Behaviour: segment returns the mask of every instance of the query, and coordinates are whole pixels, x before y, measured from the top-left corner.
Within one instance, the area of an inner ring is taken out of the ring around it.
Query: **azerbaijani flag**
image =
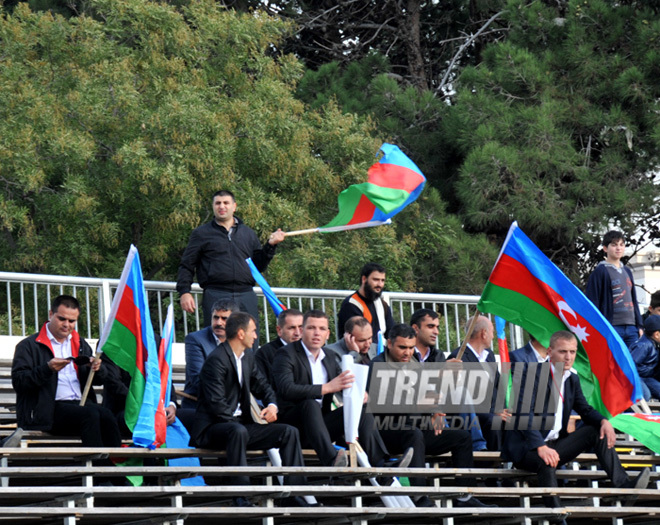
[[[508,346],[505,330],[506,322],[502,317],[495,316],[495,320],[496,330],[498,341],[498,349],[500,358],[500,362],[510,362]]]
[[[158,349],[159,379],[160,395],[158,404],[158,408],[154,415],[156,434],[156,442],[162,444],[166,442],[167,428],[165,407],[169,406],[171,395],[171,363],[172,359],[173,327],[173,305],[169,304],[167,314]]]
[[[608,418],[621,412],[642,397],[639,377],[634,363],[628,350],[610,324],[587,298],[534,244],[519,228],[515,221],[511,226],[501,251],[478,304],[479,311],[496,315],[524,328],[542,344],[548,346],[551,335],[558,330],[571,330],[578,338],[578,352],[574,366],[578,373],[584,394],[591,405]]]
[[[254,279],[259,286],[274,312],[277,318],[282,311],[286,309],[285,305],[279,300],[266,280],[256,267],[250,257],[245,259],[245,260],[249,267]]]
[[[424,187],[426,180],[420,169],[395,145],[384,143],[380,149],[384,154],[379,161],[371,166],[368,171],[368,180],[364,183],[352,185],[341,193],[338,198],[339,213],[333,220],[318,230],[322,232],[328,228],[351,225],[374,221],[385,222],[399,212],[406,206],[417,199]]]
[[[660,454],[660,414],[622,413],[610,419],[610,423],[618,430],[625,433],[630,434],[647,447],[656,453]]]
[[[125,412],[125,420],[128,427],[133,433],[133,440],[136,445],[152,448],[157,447],[154,415],[159,408],[160,390],[160,376],[158,364],[158,357],[153,328],[149,314],[147,296],[144,287],[139,255],[136,247],[131,245],[119,283],[113,299],[110,314],[104,326],[98,347],[100,352],[104,352],[121,368],[130,373],[132,379],[127,397]]]

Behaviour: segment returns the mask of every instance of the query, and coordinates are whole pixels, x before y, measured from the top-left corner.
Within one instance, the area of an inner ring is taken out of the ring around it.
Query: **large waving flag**
[[[266,280],[256,267],[250,257],[245,260],[249,267],[255,281],[260,287],[270,305],[274,312],[276,317],[284,310],[286,309],[285,305],[279,300]]]
[[[410,203],[417,199],[424,187],[426,180],[420,169],[395,145],[384,143],[380,149],[384,154],[378,162],[371,166],[368,172],[368,179],[366,183],[352,185],[341,193],[338,198],[339,213],[331,222],[320,228],[321,233],[328,228],[353,225],[375,221],[382,223],[394,216]]]
[[[568,329],[576,335],[579,341],[578,352],[574,366],[580,377],[582,389],[590,404],[608,418],[621,412],[642,397],[639,376],[628,349],[609,323],[587,298],[534,244],[519,228],[515,221],[511,227],[478,305],[480,311],[494,314],[524,328],[542,344],[547,347],[551,336],[555,331]]]
[[[152,448],[157,447],[154,415],[158,409],[160,396],[160,377],[157,351],[153,329],[148,309],[148,304],[137,247],[131,245],[112,304],[110,314],[104,326],[98,347],[100,352],[104,352],[120,367],[128,372],[132,378],[126,402],[125,415],[126,424],[133,433],[133,440],[136,445]]]

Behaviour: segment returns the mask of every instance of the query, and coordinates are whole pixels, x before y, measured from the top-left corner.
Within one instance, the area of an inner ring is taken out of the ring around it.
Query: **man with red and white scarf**
[[[17,395],[17,425],[25,429],[48,431],[56,435],[80,435],[83,445],[93,447],[121,447],[121,438],[116,421],[111,411],[97,404],[93,390],[89,394],[84,406],[79,405],[90,371],[95,371],[94,383],[102,383],[107,372],[99,360],[94,361],[91,347],[74,329],[80,313],[80,304],[73,296],[61,295],[52,300],[48,323],[44,324],[39,332],[24,339],[16,347],[12,367],[12,383]]]

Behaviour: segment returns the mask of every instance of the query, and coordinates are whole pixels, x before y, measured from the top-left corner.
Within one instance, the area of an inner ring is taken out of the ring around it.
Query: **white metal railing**
[[[81,304],[82,310],[77,329],[87,339],[98,338],[106,317],[108,307],[119,280],[38,274],[0,272],[0,335],[26,336],[39,330],[48,317],[49,304],[55,296],[65,293],[77,297]],[[419,308],[430,308],[441,314],[441,328],[438,346],[444,350],[452,350],[461,339],[466,319],[473,313],[479,296],[467,295],[453,295],[389,292],[387,296],[396,322],[408,322],[413,311]],[[182,342],[186,334],[202,328],[201,313],[199,307],[192,316],[181,310],[174,282],[154,281],[145,281],[155,332],[161,331],[168,304],[175,304],[175,342]],[[343,334],[336,327],[337,314],[342,301],[353,290],[332,290],[289,288],[272,288],[280,300],[289,308],[296,308],[302,311],[312,308],[324,310],[333,319],[331,341]],[[259,287],[254,289],[261,299],[260,340],[262,344],[274,336],[275,317]],[[513,348],[521,346],[521,330],[511,330],[509,345]],[[195,284],[191,290],[197,302],[201,304],[201,288]]]

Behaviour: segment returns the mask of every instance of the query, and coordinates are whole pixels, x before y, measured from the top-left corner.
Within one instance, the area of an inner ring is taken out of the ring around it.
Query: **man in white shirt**
[[[43,325],[39,333],[29,336],[17,345],[12,365],[12,383],[17,395],[17,422],[21,428],[47,431],[57,435],[80,435],[83,445],[95,447],[121,447],[121,438],[115,418],[111,411],[97,404],[93,390],[89,394],[84,406],[80,406],[81,394],[91,369],[95,372],[94,383],[102,383],[106,375],[106,369],[99,360],[93,361],[91,347],[74,329],[80,313],[80,304],[73,296],[61,295],[52,301],[48,322]]]
[[[285,346],[276,355],[273,370],[282,420],[297,427],[300,431],[303,443],[309,443],[315,450],[322,464],[330,466],[346,466],[348,462],[344,450],[338,451],[331,442],[344,438],[343,408],[332,410],[333,394],[340,392],[352,384],[355,377],[347,371],[342,373],[335,357],[324,352],[323,348],[330,334],[328,316],[320,310],[310,310],[303,317],[303,331],[301,340]],[[374,467],[382,464],[387,455],[387,451],[375,426],[373,415],[363,410],[359,426],[359,442]],[[346,436],[347,440],[351,441],[357,436]]]
[[[529,430],[512,430],[504,432],[504,442],[502,456],[505,461],[513,461],[515,467],[537,473],[539,486],[544,487],[557,487],[556,469],[593,447],[603,468],[616,488],[646,488],[649,481],[649,469],[645,467],[634,480],[630,479],[621,465],[614,447],[616,436],[613,428],[607,419],[588,404],[582,392],[577,374],[572,371],[577,352],[577,341],[575,335],[567,331],[558,331],[551,337],[548,353],[551,363],[563,363],[563,375],[559,377],[553,373],[548,383],[548,392],[554,390],[559,399],[552,428]],[[567,427],[572,409],[581,416],[584,425],[568,434]],[[544,496],[544,503],[551,508],[561,506],[558,496]],[[547,395],[543,391],[536,395]],[[535,399],[530,406],[536,406]]]

